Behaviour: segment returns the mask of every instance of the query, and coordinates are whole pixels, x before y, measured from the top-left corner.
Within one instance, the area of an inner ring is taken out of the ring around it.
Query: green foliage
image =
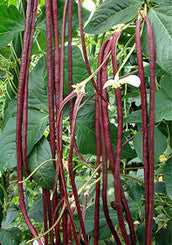
[[[87,25],[85,29],[86,34],[87,33],[96,34],[102,33],[109,30],[112,27],[118,24],[124,24],[131,21],[132,20],[136,17],[138,12],[138,8],[142,6],[142,2],[138,0],[127,0],[129,1],[121,0],[122,1],[114,0],[105,0],[102,4],[95,12],[93,16]]]
[[[166,187],[167,193],[170,199],[172,199],[172,180],[171,176],[172,170],[172,159],[169,159],[166,163],[164,167],[164,175]]]
[[[2,245],[7,245],[5,244],[13,245],[17,245],[19,244],[22,237],[22,235],[20,229],[13,227],[14,228],[6,229],[1,229],[0,232],[0,241]]]
[[[0,137],[0,153],[1,159],[0,168],[2,172],[5,168],[13,168],[17,166],[16,151],[16,117],[11,117],[8,121],[5,127],[1,136]],[[30,108],[28,112],[28,116],[27,145],[28,145],[27,150],[27,154],[28,156],[34,146],[42,137],[44,133],[47,123],[48,118],[47,114],[37,110],[31,109]]]
[[[153,235],[156,245],[171,244],[171,208],[172,188],[171,177],[172,167],[170,141],[172,115],[171,72],[172,41],[171,22],[171,0],[148,1],[148,16],[154,29],[156,52],[156,86],[155,113],[155,180],[154,196],[155,202]],[[10,173],[16,182],[15,169],[17,165],[16,152],[16,125],[17,103],[16,99],[20,64],[22,35],[24,30],[24,23],[23,10],[17,6],[22,2],[14,0],[6,1],[0,0],[0,87],[1,91],[0,102],[0,170],[5,176],[5,180],[8,184]],[[32,49],[31,63],[29,77],[28,110],[27,155],[28,168],[31,172],[43,162],[52,158],[49,142],[49,132],[46,57],[46,36],[45,1],[41,0],[39,6],[41,10],[38,14]],[[140,89],[129,86],[121,88],[124,115],[122,144],[133,136],[135,138],[123,147],[121,159],[121,178],[128,203],[133,219],[138,226],[136,230],[138,245],[144,244],[144,175],[143,166],[142,132],[135,135],[142,127],[142,118],[140,94]],[[118,55],[119,67],[126,57],[134,43],[135,21],[138,16],[138,10],[145,1],[135,0],[106,0],[104,1],[94,1],[97,9],[89,20],[90,12],[82,7],[83,22],[86,23],[85,32],[86,46],[92,71],[97,68],[97,59],[102,43],[114,30],[118,24],[130,24],[123,32],[118,45],[118,53],[123,50],[122,54]],[[12,245],[22,244],[31,237],[22,219],[20,210],[16,205],[19,205],[17,189],[14,183],[7,189],[8,185],[2,184],[3,190],[0,185],[0,220],[1,224],[0,235],[0,243]],[[95,167],[96,155],[95,122],[95,98],[93,97],[78,110],[75,135],[78,148],[88,163]],[[41,231],[43,220],[43,210],[42,199],[34,187],[35,186],[51,190],[54,184],[55,170],[51,160],[36,171],[31,182],[24,184],[27,208],[29,216]],[[72,16],[73,26],[72,32],[73,38],[72,51],[73,84],[79,83],[87,78],[88,74],[81,50],[79,31],[77,3],[73,0],[73,12]],[[90,237],[89,245],[94,243],[94,214],[95,184],[90,189],[88,200],[88,206],[86,210],[85,220],[86,232]],[[108,89],[109,107],[109,117],[115,119],[110,124],[112,146],[115,154],[118,125],[114,91]],[[110,216],[116,228],[118,223],[114,199],[114,185],[111,170],[108,168],[108,184],[107,197]],[[73,163],[76,185],[80,188],[91,175],[91,170],[85,168],[80,160],[74,155]],[[102,200],[100,198],[99,244],[115,244],[111,240],[111,234],[104,216]],[[149,58],[146,24],[144,25],[142,40],[146,89],[148,94],[150,89]],[[64,160],[68,159],[70,139],[69,118],[69,105],[67,104],[64,109],[63,118],[64,122],[63,129]],[[66,26],[66,40],[64,63],[64,97],[69,93],[68,84],[68,56],[67,35],[68,31]],[[134,51],[121,71],[120,76],[137,70],[136,52]],[[58,0],[58,14],[59,42],[61,37],[64,0]],[[82,102],[94,94],[95,91],[90,80],[86,87],[86,95]],[[65,166],[65,174],[68,190],[71,190],[68,177],[68,170]],[[79,220],[75,211],[75,224],[79,232]],[[109,66],[108,74],[110,79],[112,78],[112,70]],[[11,199],[10,195],[13,190],[15,197]],[[160,157],[164,158],[166,162],[160,162]],[[83,194],[80,198],[83,204]],[[149,109],[149,95],[147,101]],[[9,205],[9,201],[15,205]],[[106,32],[103,37],[102,32]]]
[[[100,205],[99,216],[100,217],[99,222],[99,240],[103,240],[108,238],[112,235],[111,234],[109,227],[107,226],[106,219],[104,215],[103,209],[103,205]],[[95,208],[93,204],[92,206],[86,209],[86,212],[84,222],[86,230],[87,235],[89,235],[93,236],[94,234],[94,208]],[[115,211],[111,208],[110,207],[109,212],[110,217],[113,221],[113,224],[116,225],[117,223],[117,216],[116,211]],[[79,221],[77,217],[75,220],[76,227],[79,229]]]
[[[166,150],[167,146],[167,141],[166,137],[162,134],[158,128],[155,128],[154,143],[154,159],[155,163],[159,162],[159,158],[162,153]],[[143,162],[143,148],[142,144],[143,140],[143,134],[144,133],[140,132],[135,137],[133,141],[134,147],[141,161]]]
[[[164,245],[168,245],[172,243],[172,238],[171,234],[172,226],[172,220],[171,220],[167,223],[167,227],[166,228],[162,228],[156,235],[156,244],[159,245],[163,244]]]
[[[13,38],[17,36],[18,32],[20,32],[24,30],[24,20],[22,16],[14,5],[10,5],[8,8],[6,5],[0,5],[0,37],[1,41],[0,44],[0,49],[5,47]]]
[[[172,92],[171,94],[172,85],[171,80],[172,82],[172,76],[170,75],[165,74],[163,78],[160,81],[160,89],[157,91],[155,99],[155,121],[158,122],[164,119],[167,120],[172,120]]]
[[[46,138],[43,137],[39,142],[38,145],[37,143],[28,157],[27,160],[28,167],[30,172],[33,172],[35,169],[37,167],[43,162],[47,160],[51,159],[51,150],[49,144],[49,143]],[[54,182],[55,175],[55,171],[52,160],[49,162],[48,162],[42,166],[34,173],[33,178],[39,185],[46,189],[52,189]]]
[[[37,20],[36,27],[40,30],[42,34],[46,35],[46,27],[45,10],[45,6],[44,4],[41,8],[41,12],[42,12],[40,16],[39,16]],[[74,2],[73,1],[72,19],[73,24],[72,27],[72,32],[74,32],[79,28],[78,15],[78,7],[76,3]],[[62,0],[58,0],[58,23],[59,28],[58,30],[60,35],[62,31],[62,22],[63,16],[64,2],[66,1]],[[86,22],[89,16],[90,12],[87,10],[83,8],[82,7],[83,23],[85,23]],[[66,30],[68,29],[66,26]],[[67,36],[67,31],[66,34]]]
[[[155,41],[156,55],[156,60],[160,67],[168,73],[172,74],[171,68],[171,64],[172,48],[171,50],[172,44],[172,38],[171,19],[172,7],[170,3],[166,3],[165,5],[160,5],[150,9],[148,13],[148,18],[149,18],[153,28]],[[146,27],[143,34],[143,47],[144,53],[145,51],[147,55],[149,54],[148,47],[148,41],[146,37],[147,29],[146,31]]]

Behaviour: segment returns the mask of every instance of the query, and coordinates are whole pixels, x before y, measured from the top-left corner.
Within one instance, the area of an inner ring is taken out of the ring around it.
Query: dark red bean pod
[[[71,184],[75,200],[75,202],[77,210],[80,223],[81,229],[82,231],[85,244],[88,244],[88,240],[87,237],[83,220],[80,204],[77,190],[76,186],[75,181],[73,170],[72,162],[73,154],[74,141],[75,135],[75,128],[77,113],[80,102],[82,100],[83,94],[84,93],[79,93],[75,102],[74,110],[73,113],[72,126],[71,137],[71,141],[69,150],[68,161],[68,168]]]
[[[155,113],[155,77],[156,65],[155,60],[156,62],[155,55],[155,42],[154,38],[153,29],[147,15],[144,18],[146,22],[148,35],[149,48],[150,66],[150,91],[149,112],[149,212],[148,217],[147,238],[147,245],[151,245],[152,237],[152,225],[153,221],[154,201],[154,133],[155,121],[154,117]]]
[[[136,44],[136,49],[138,64],[138,69],[139,75],[141,82],[140,88],[141,94],[142,117],[143,133],[143,153],[144,173],[144,179],[145,199],[145,227],[149,227],[148,226],[148,222],[149,198],[149,174],[148,151],[148,121],[147,102],[147,97],[145,85],[144,80],[144,75],[143,60],[141,47],[140,28],[142,21],[140,20],[138,20],[136,24],[135,38]],[[145,237],[147,240],[147,228],[145,230]]]
[[[102,192],[103,208],[106,220],[107,220],[107,223],[114,237],[117,244],[120,245],[121,243],[117,234],[115,230],[111,219],[110,219],[108,207],[107,202],[107,162],[105,138],[104,129],[103,119],[102,110],[102,100],[100,96],[98,98],[98,109],[96,110],[99,110],[99,120],[101,136],[100,143],[101,141],[101,151],[103,166],[103,175]],[[103,61],[105,49],[106,48],[107,48],[106,53],[108,53],[111,49],[111,41],[108,40],[110,39],[106,39],[106,40],[103,44],[100,51],[98,61],[98,67]],[[103,69],[107,69],[104,67],[98,72],[97,77],[97,86],[100,92],[102,93],[103,87],[101,74]]]
[[[117,136],[116,152],[115,167],[114,177],[115,179],[114,183],[115,189],[115,198],[116,206],[118,217],[119,224],[124,240],[126,244],[130,244],[130,241],[127,234],[124,222],[122,207],[122,203],[123,204],[130,230],[131,244],[136,244],[136,240],[133,222],[132,219],[124,193],[122,185],[120,178],[120,162],[122,150],[122,145],[123,125],[123,114],[122,101],[120,87],[119,87],[115,89],[116,102],[117,106],[118,125]],[[118,70],[117,60],[116,53],[117,41],[121,33],[120,32],[116,32],[113,37],[112,46],[112,56],[113,74],[115,78],[115,76]]]
[[[27,214],[26,208],[25,205],[23,189],[23,184],[19,182],[22,181],[23,176],[22,167],[23,163],[22,146],[22,138],[21,133],[22,129],[23,111],[23,102],[24,98],[23,97],[25,84],[26,74],[26,69],[28,58],[30,59],[29,52],[28,54],[29,49],[29,45],[32,45],[32,41],[31,32],[31,20],[33,17],[35,9],[37,9],[37,1],[35,1],[29,0],[27,4],[26,18],[25,23],[25,30],[23,40],[23,47],[21,59],[21,64],[19,78],[18,90],[17,103],[17,117],[16,138],[17,160],[17,177],[18,183],[19,199],[20,207],[26,223],[28,226],[31,232],[34,237],[37,237],[38,235],[34,227]],[[38,241],[39,245],[43,244],[42,243],[40,239],[38,239]],[[34,24],[33,22],[32,28],[34,28]]]

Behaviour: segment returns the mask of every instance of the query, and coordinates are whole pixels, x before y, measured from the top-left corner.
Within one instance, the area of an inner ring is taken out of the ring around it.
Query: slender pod
[[[29,176],[29,171],[26,159],[27,147],[27,130],[28,112],[28,85],[29,71],[30,61],[31,51],[33,40],[34,31],[35,27],[36,18],[37,8],[38,2],[36,1],[35,0],[33,8],[33,12],[32,16],[30,20],[31,21],[30,34],[28,46],[27,59],[26,67],[25,72],[25,78],[24,93],[23,118],[23,125],[22,144],[22,149],[23,159],[23,163],[25,170]]]
[[[120,87],[119,87],[115,89],[115,93],[117,108],[118,123],[117,138],[116,150],[115,169],[114,175],[115,179],[114,183],[115,191],[115,199],[118,216],[119,225],[125,242],[126,244],[130,244],[130,242],[128,236],[126,232],[123,215],[122,207],[122,203],[125,210],[127,219],[129,225],[131,237],[131,244],[136,244],[136,240],[133,223],[131,215],[125,197],[122,185],[120,178],[120,162],[122,150],[122,145],[123,125],[123,114],[122,101]],[[113,74],[115,78],[118,69],[116,53],[117,41],[121,33],[117,32],[118,33],[114,34],[112,45],[112,56]]]
[[[100,154],[101,156],[100,147],[100,136],[99,119],[99,110],[98,99],[98,95],[96,92],[95,103],[95,129],[96,147],[96,166],[97,168],[100,164]],[[95,203],[94,223],[94,245],[98,245],[99,231],[99,208],[100,190],[100,182],[99,180],[96,184],[96,188]],[[97,174],[96,178],[97,180],[100,176],[100,169],[96,172],[99,174]]]
[[[147,15],[144,18],[146,22],[147,26],[148,36],[149,47],[150,65],[150,88],[149,117],[149,211],[148,218],[147,239],[147,244],[149,245],[151,244],[152,236],[152,225],[153,221],[154,201],[154,133],[155,121],[154,117],[155,113],[155,72],[156,68],[155,59],[155,42],[154,38],[153,29]]]
[[[88,192],[90,191],[86,191],[86,193],[84,195],[84,203],[82,211],[82,215],[84,221],[85,218],[86,209],[87,205],[88,197]],[[78,238],[79,244],[80,242],[82,231],[80,226]]]
[[[53,26],[53,30],[54,48],[54,77],[55,95],[55,99],[56,111],[56,115],[57,115],[60,104],[60,89],[59,91],[60,83],[60,56],[59,45],[58,28],[58,17],[57,19],[58,13],[57,0],[52,0],[52,10]]]
[[[87,237],[83,220],[82,215],[82,214],[80,206],[78,194],[76,186],[75,181],[73,170],[72,162],[73,154],[73,148],[74,144],[75,130],[76,118],[79,105],[81,100],[83,96],[83,93],[79,93],[76,100],[73,113],[72,126],[71,137],[71,141],[69,150],[68,161],[68,167],[71,184],[75,200],[75,202],[77,210],[80,223],[80,224],[82,231],[85,244],[89,244],[88,243]]]
[[[92,74],[88,59],[86,47],[85,40],[84,32],[83,27],[82,12],[81,4],[81,0],[78,0],[78,13],[79,19],[80,35],[81,39],[82,47],[83,54],[86,66],[89,76]],[[109,102],[108,101],[105,97],[103,97],[98,89],[96,84],[94,80],[94,78],[91,79],[92,85],[93,85],[95,89],[105,102]]]
[[[54,178],[53,193],[54,193],[56,186],[57,181],[59,172],[59,161],[62,161],[62,157],[59,156],[61,156],[60,143],[59,141],[60,137],[60,129],[59,131],[60,126],[60,122],[63,108],[67,102],[71,100],[71,99],[77,95],[76,91],[72,91],[62,102],[59,108],[57,116],[56,125],[56,134],[57,144],[57,148],[58,160],[57,158],[58,163],[57,165],[55,179]]]
[[[103,121],[102,106],[102,101],[100,96],[99,99],[99,118],[101,137],[101,151],[103,167],[103,175],[102,192],[103,208],[106,220],[107,220],[107,223],[114,237],[117,244],[117,245],[121,245],[121,243],[117,234],[114,228],[114,226],[110,217],[107,203],[107,178],[108,174],[107,165],[107,156],[105,140],[104,127]],[[108,50],[111,49],[111,42],[109,42],[109,39],[106,39],[101,48],[101,50],[99,54],[98,63],[98,67],[102,62],[104,53],[105,51],[106,46]],[[97,85],[100,92],[102,91],[103,87],[103,85],[101,81],[101,76],[102,70],[100,70],[97,75]]]
[[[143,153],[144,173],[144,179],[145,199],[145,240],[146,238],[145,243],[147,239],[147,235],[148,229],[147,231],[148,224],[148,220],[149,200],[149,173],[148,154],[148,122],[147,103],[147,98],[145,85],[144,80],[144,75],[143,60],[141,46],[140,32],[140,28],[142,21],[140,20],[138,20],[136,24],[135,38],[136,44],[136,49],[138,64],[138,69],[139,75],[141,82],[140,86],[141,96],[142,115],[143,135]]]
[[[60,142],[57,140],[57,150],[59,165],[60,174],[59,178],[61,178],[61,191],[65,198],[68,209],[69,214],[73,231],[74,236],[76,243],[77,244],[79,245],[76,231],[75,226],[74,224],[72,215],[70,211],[70,207],[68,197],[66,186],[65,176],[63,166],[63,159],[61,153],[62,152],[60,148]],[[62,110],[64,106],[69,100],[75,96],[76,96],[76,91],[72,91],[62,102],[58,112],[56,126],[56,140],[57,138],[58,140],[60,136],[59,133],[60,133],[58,129],[59,129],[60,119],[61,121]],[[65,219],[66,229],[66,235],[65,239],[66,239],[64,242],[68,242],[67,241],[67,223]],[[56,185],[56,180],[54,183],[53,191]],[[58,175],[59,174],[56,174],[56,178]],[[57,172],[57,169],[56,170]]]
[[[47,61],[47,80],[48,94],[48,98],[49,116],[50,136],[50,145],[52,153],[52,158],[55,159],[55,128],[54,109],[54,89],[53,70],[53,63],[52,44],[52,2],[51,0],[47,0],[45,1],[46,11],[46,41]]]
[[[108,109],[106,103],[105,104],[103,100],[102,103],[103,120],[104,124],[105,140],[107,152],[111,169],[113,174],[114,177],[115,175],[115,164],[113,152],[110,136],[110,128],[108,114]],[[130,244],[129,238],[128,238],[124,222],[123,217],[119,212],[120,216],[118,216],[118,220],[120,221],[120,226],[122,223],[122,227],[121,231],[123,235],[124,239],[126,243],[126,244]],[[105,70],[105,67],[102,71],[102,79],[103,85],[107,80],[107,65]],[[120,36],[120,32],[118,32],[114,34],[116,38],[116,42],[119,36]],[[106,91],[104,88],[103,93],[103,95],[106,96]],[[106,53],[105,51],[105,55],[106,57]]]
[[[52,21],[53,17],[52,16],[52,2],[51,0],[47,0],[45,1],[46,11],[46,42],[47,62],[47,79],[48,99],[49,117],[50,137],[50,145],[52,154],[52,158],[55,159],[56,150],[55,139],[55,127],[54,108],[54,91],[53,64],[52,42],[52,38],[53,32],[52,33],[53,28]],[[54,207],[56,206],[56,202],[55,197],[54,195],[53,201]],[[50,221],[51,217],[50,215],[49,218],[49,222],[52,223],[52,221]],[[54,161],[54,165],[55,167],[55,163]],[[50,208],[50,210],[49,213],[51,210]]]
[[[55,95],[55,99],[56,117],[59,109],[60,103],[60,95],[59,91],[60,83],[60,55],[59,46],[58,27],[58,13],[57,0],[52,0],[52,17],[53,31],[54,49],[54,81]],[[56,233],[55,231],[56,239],[56,245],[60,243],[60,227],[59,223],[56,227]],[[55,212],[55,208],[57,205],[57,192],[58,191],[54,190],[53,195],[53,212]],[[57,164],[56,168],[58,168],[59,170],[59,165]],[[58,171],[57,169],[56,174]],[[57,215],[56,218],[57,220]]]
[[[70,245],[74,244],[73,243],[72,238],[72,236],[71,221],[69,216],[68,215],[67,227],[68,241]],[[73,205],[72,204],[70,208],[71,210],[71,211],[72,216],[74,212],[76,207]]]
[[[19,200],[21,210],[25,220],[31,232],[34,237],[37,237],[38,235],[36,231],[27,214],[27,213],[24,200],[23,185],[20,181],[22,181],[23,176],[22,169],[22,139],[21,134],[22,128],[23,108],[23,98],[25,82],[26,73],[26,67],[28,55],[30,36],[30,31],[31,25],[30,21],[32,17],[33,11],[37,6],[37,1],[35,1],[29,0],[27,4],[26,18],[25,23],[25,30],[23,40],[23,47],[21,59],[21,64],[19,78],[18,90],[17,103],[17,117],[16,138],[17,159],[17,178],[18,182]],[[43,244],[42,243],[40,239],[38,239],[38,241],[39,245]]]
[[[68,69],[69,85],[69,95],[73,90],[72,86],[73,84],[73,77],[72,60],[72,14],[73,4],[73,0],[69,0],[68,13]],[[72,122],[73,106],[73,101],[72,99],[69,101],[70,123]]]
[[[47,222],[47,207],[46,192],[44,188],[42,190],[43,207],[43,211],[44,223],[44,231],[45,233],[48,229]],[[48,245],[48,235],[47,233],[44,237],[45,241],[45,245]]]

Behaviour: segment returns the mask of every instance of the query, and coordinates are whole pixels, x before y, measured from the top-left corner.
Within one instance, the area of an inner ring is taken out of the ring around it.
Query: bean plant
[[[0,131],[0,241],[2,245],[31,244],[47,245],[62,244],[83,244],[152,245],[169,245],[171,241],[172,184],[171,180],[172,164],[171,157],[172,149],[171,134],[172,128],[171,59],[172,51],[171,17],[172,5],[170,0],[115,0],[93,1],[95,9],[92,13],[81,5],[87,1],[75,0],[8,0],[0,0],[0,7]]]

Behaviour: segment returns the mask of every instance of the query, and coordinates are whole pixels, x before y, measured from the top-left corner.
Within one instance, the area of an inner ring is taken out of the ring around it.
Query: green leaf
[[[19,31],[20,32],[24,30],[24,20],[22,16],[14,5],[10,5],[8,8],[6,5],[0,5],[0,41],[1,39],[0,45],[0,49],[6,46],[10,41],[14,39],[15,35],[16,37]]]
[[[155,121],[158,122],[164,119],[167,120],[172,120],[172,92],[171,94],[172,89],[172,85],[171,80],[172,82],[172,76],[166,74],[160,81],[161,89],[156,92],[155,101]]]
[[[96,154],[96,149],[95,130],[95,108],[94,99],[92,99],[86,103],[79,111],[77,116],[75,132],[77,145],[81,153],[86,154]]]
[[[18,208],[13,204],[11,205],[10,206],[7,211],[7,213],[4,220],[3,220],[2,224],[2,228],[6,229],[10,228],[10,226],[17,218],[20,212]]]
[[[0,241],[2,245],[16,245],[20,244],[20,241],[22,237],[22,233],[21,230],[15,227],[8,229],[0,229]]]
[[[171,176],[172,170],[172,158],[168,160],[165,165],[163,171],[164,169],[164,175],[166,187],[167,193],[170,199],[172,199],[172,180]]]
[[[45,5],[41,7],[41,11],[42,11],[41,15],[38,17],[37,21],[36,26],[42,33],[42,34],[46,35],[46,27],[45,10]],[[73,1],[72,18],[72,32],[76,31],[79,27],[78,12],[78,5],[74,2]],[[58,27],[59,35],[61,35],[62,27],[63,16],[64,2],[66,1],[62,0],[58,0]],[[84,8],[82,8],[82,12],[83,22],[84,24],[86,22],[90,14],[90,12]],[[66,34],[67,36],[68,25],[66,25]],[[65,22],[68,23],[68,21]]]
[[[152,25],[154,33],[155,42],[156,56],[156,60],[159,66],[168,73],[172,74],[171,66],[172,62],[171,63],[172,51],[172,29],[171,25],[172,17],[171,19],[172,8],[171,4],[166,3],[166,4],[161,5],[154,8],[151,8],[148,13],[148,17]],[[145,26],[142,39],[143,49],[147,56],[149,55],[148,44],[147,34],[146,25]]]
[[[127,200],[130,210],[133,220],[135,221],[139,219],[139,214],[144,212],[143,205],[143,187],[136,182],[137,181],[132,180],[128,180],[127,177],[123,177],[124,179],[126,190],[129,195],[127,199]]]
[[[28,98],[28,106],[36,109],[48,111],[48,98],[46,90],[46,87],[44,83],[44,74],[46,74],[46,69],[45,71],[46,63],[46,59],[44,55],[43,57],[41,57],[36,66],[33,70],[29,75],[29,79],[28,92],[29,93]]]
[[[74,84],[79,83],[84,80],[89,76],[87,71],[85,63],[80,49],[76,46],[72,46],[72,59],[73,65],[72,63],[73,71],[73,82]],[[68,70],[68,48],[67,46],[65,50],[64,67],[64,93],[67,94],[69,93],[69,88],[68,90],[69,85]],[[90,80],[86,86],[86,91],[88,97],[94,93],[94,88],[92,85],[91,81]]]
[[[0,54],[7,59],[9,59],[9,58],[11,54],[11,52],[9,48],[3,48],[1,49],[0,50]]]
[[[100,204],[99,211],[99,240],[103,240],[110,237],[111,236],[111,232],[106,221],[106,219],[104,215],[103,206],[104,205]],[[86,212],[84,222],[87,235],[93,236],[94,234],[94,217],[95,207],[93,204],[92,206],[86,209]],[[110,219],[111,218],[114,225],[114,227],[117,223],[117,216],[116,211],[111,208],[109,210]],[[79,229],[79,221],[78,217],[75,217],[76,225],[77,229]]]
[[[43,223],[44,222],[43,213],[43,202],[42,198],[43,197],[39,198],[36,200],[35,201],[33,205],[29,210],[28,213],[29,217],[33,219],[37,222]]]
[[[37,110],[31,109],[29,109],[28,114],[28,124],[27,141],[27,155],[30,153],[34,146],[40,139],[43,135],[48,122],[48,114]]]
[[[33,42],[32,49],[31,53],[32,55],[39,54],[46,52],[46,36],[40,32],[41,33],[38,33]]]
[[[156,245],[168,245],[172,244],[172,220],[170,220],[169,222],[168,220],[167,227],[165,228],[163,228],[158,231],[155,237]]]
[[[160,162],[159,161],[159,156],[166,150],[167,146],[167,141],[166,137],[162,134],[158,128],[155,128],[154,143],[154,163]],[[136,150],[137,154],[143,164],[143,148],[142,141],[143,143],[142,135],[143,133],[141,132],[137,134],[133,140],[134,148]]]
[[[134,123],[139,124],[137,123],[142,123],[142,111],[141,110],[137,110],[137,111],[132,112],[129,114],[128,115],[125,119],[124,117],[124,123]]]
[[[79,110],[76,123],[76,127],[75,129],[77,145],[82,154],[92,154],[96,155],[96,150],[95,129],[95,105],[94,98],[89,101]],[[122,152],[122,156],[120,156],[124,159],[129,158],[133,158],[137,155],[135,153],[128,144],[123,147]],[[111,137],[113,149],[115,152],[116,147],[117,135],[117,129],[114,125],[110,124],[111,132]],[[124,144],[125,140],[123,137],[123,142]]]
[[[135,156],[136,158],[136,153],[132,150],[129,144],[127,144],[122,148],[122,152],[121,157],[123,159],[132,158],[132,160]],[[116,150],[117,138],[117,127],[115,125],[111,124],[110,125],[110,133],[112,145],[114,151]],[[122,143],[124,143],[125,142],[125,138],[123,136]]]
[[[142,222],[142,224],[140,224],[136,231],[137,241],[138,239],[138,245],[144,245],[145,241],[145,226]],[[157,229],[157,226],[155,222],[153,220],[152,233],[153,241],[155,236],[156,233],[155,233]]]
[[[43,162],[47,160],[52,159],[52,155],[49,143],[45,137],[43,137],[38,144],[37,143],[28,157],[27,159],[28,167],[30,172],[33,172],[36,167],[37,167]],[[41,186],[46,189],[52,189],[54,183],[55,175],[55,169],[52,161],[50,161],[45,164],[38,169],[33,176],[33,179]]]
[[[87,25],[85,29],[85,32],[93,34],[97,34],[102,33],[109,30],[114,25],[126,23],[133,20],[137,15],[138,13],[138,8],[142,6],[142,1],[136,0],[120,0],[122,1],[114,0],[105,0],[101,5],[95,12],[93,16]]]
[[[166,194],[167,192],[166,191],[165,182],[163,181],[159,182],[156,182],[154,185],[154,193],[161,194]]]
[[[17,166],[16,147],[16,117],[11,117],[6,124],[1,136],[0,137],[0,156],[1,160],[0,165],[0,169],[1,171],[6,168],[13,168]],[[27,143],[27,155],[30,153],[34,146],[40,139],[43,135],[48,121],[48,114],[46,114],[37,110],[32,109],[28,109],[28,122]]]

